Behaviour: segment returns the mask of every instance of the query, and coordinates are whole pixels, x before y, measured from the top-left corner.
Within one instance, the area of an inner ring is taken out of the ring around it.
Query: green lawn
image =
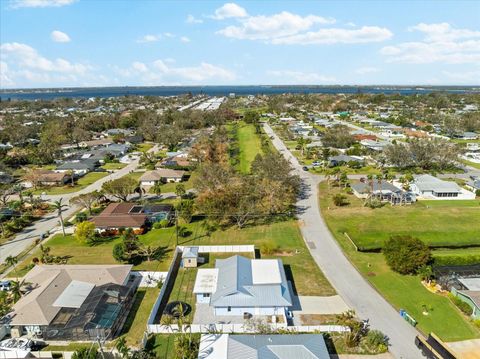
[[[175,359],[180,358],[176,354],[174,345],[175,341],[176,335],[172,334],[157,334],[152,337],[148,344],[148,347],[151,347],[155,354],[155,358],[162,359]],[[192,334],[192,340],[199,342],[200,340],[200,334]]]
[[[180,268],[176,277],[173,289],[169,297],[168,302],[177,301],[183,302],[188,304],[191,306],[191,310],[185,317],[186,322],[191,323],[193,320],[195,309],[195,301],[196,303],[195,295],[193,292],[196,276],[198,269],[196,268]]]
[[[479,169],[480,169],[480,163],[470,162],[472,161],[463,160],[462,162],[466,165]]]
[[[136,146],[136,150],[142,152],[146,152],[152,148],[153,146],[153,144],[151,143],[141,143]]]
[[[100,167],[106,170],[118,170],[123,168],[127,166],[127,164],[123,163],[116,163],[114,162],[110,163],[106,163]]]
[[[323,204],[331,209],[326,212],[332,225],[340,232],[347,232],[354,242],[360,247],[367,249],[380,248],[391,235],[412,235],[419,238],[432,247],[451,246],[480,245],[480,200],[452,201],[421,201],[408,206],[392,206],[388,204],[378,209],[371,209],[363,206],[363,202],[352,195],[347,195],[351,205],[344,207],[336,207],[332,200],[332,193],[336,193],[339,189],[331,189],[328,198],[323,198]],[[327,193],[327,183],[322,183],[319,190],[323,193]]]
[[[176,186],[180,183],[166,183],[161,185],[162,194],[163,193],[174,193],[176,189]],[[193,184],[196,174],[195,172],[192,172],[189,177],[187,181],[183,182],[181,182],[185,187],[186,191],[193,188]],[[152,192],[152,188],[150,188],[150,192]]]
[[[57,195],[71,193],[79,191],[92,184],[98,180],[108,175],[108,172],[90,172],[85,175],[77,180],[75,186],[73,186],[69,183],[62,187],[51,187],[34,190],[34,194],[40,194],[45,193],[48,195]]]
[[[146,172],[144,171],[134,171],[129,173],[122,177],[129,177],[137,181],[139,181],[141,176]]]
[[[454,341],[480,337],[480,332],[450,301],[447,297],[431,293],[422,286],[418,276],[403,276],[391,271],[385,262],[383,254],[379,253],[367,253],[357,252],[343,234],[346,229],[358,235],[366,232],[374,238],[370,231],[370,226],[378,236],[387,236],[397,232],[397,227],[408,224],[410,229],[407,233],[424,239],[431,238],[432,231],[444,231],[446,237],[450,237],[457,228],[458,212],[468,211],[468,207],[455,208],[451,205],[442,206],[437,201],[436,205],[440,212],[450,209],[452,213],[438,221],[433,220],[434,214],[428,215],[422,214],[426,206],[399,208],[385,208],[373,210],[369,213],[365,213],[366,209],[358,208],[352,199],[353,208],[329,209],[334,207],[326,189],[326,183],[321,183],[320,204],[323,215],[327,224],[344,251],[357,268],[396,309],[404,309],[417,320],[419,329],[425,333],[434,332],[446,341]],[[423,315],[424,305],[428,310],[428,315]],[[455,219],[445,220],[450,215]],[[471,221],[468,225],[472,227],[475,223]],[[361,225],[361,229],[354,227]],[[407,217],[404,212],[410,213]],[[427,229],[432,226],[432,230]]]
[[[238,169],[243,173],[249,173],[251,164],[253,161],[256,155],[262,152],[261,147],[261,141],[259,135],[255,131],[255,126],[252,124],[247,124],[240,122],[238,130],[238,140],[240,153],[239,154],[239,159],[240,161]]]
[[[160,291],[158,288],[139,288],[136,294],[134,303],[122,331],[122,336],[125,336],[128,346],[139,347],[146,328],[147,322],[151,311]]]

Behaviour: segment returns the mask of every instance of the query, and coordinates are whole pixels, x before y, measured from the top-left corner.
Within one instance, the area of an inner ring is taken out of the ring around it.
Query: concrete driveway
[[[380,330],[390,338],[390,351],[398,359],[407,359],[424,358],[414,343],[415,337],[419,333],[403,319],[391,305],[386,301],[356,269],[346,257],[327,227],[319,210],[318,195],[319,177],[302,170],[302,167],[267,123],[264,123],[264,130],[269,137],[273,136],[272,143],[292,165],[295,171],[303,181],[302,192],[296,206],[299,210],[298,219],[305,224],[300,228],[305,241],[312,256],[329,281],[348,306],[354,309],[359,317],[363,319],[369,319],[372,328]]]
[[[302,314],[323,314],[327,315],[332,314],[339,314],[344,312],[350,309],[339,295],[324,297],[320,296],[298,296],[299,308],[293,308],[294,316]]]

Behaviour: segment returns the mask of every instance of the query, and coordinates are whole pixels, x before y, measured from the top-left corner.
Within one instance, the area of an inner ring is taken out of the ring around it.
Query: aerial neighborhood
[[[113,353],[150,353],[167,359],[170,351],[189,352],[200,358],[241,358],[235,352],[239,346],[247,353],[291,353],[293,349],[310,353],[312,358],[328,358],[334,349],[368,356],[395,351],[395,333],[374,319],[375,313],[361,314],[345,297],[352,289],[346,280],[360,275],[384,296],[385,310],[410,334],[414,351],[435,344],[454,354],[457,342],[479,336],[478,259],[480,172],[474,155],[478,149],[478,128],[465,119],[478,118],[478,95],[439,95],[432,93],[407,102],[408,95],[310,95],[310,102],[300,103],[296,95],[227,96],[220,100],[204,95],[149,98],[137,96],[124,103],[119,97],[59,100],[42,103],[13,101],[1,103],[2,149],[2,295],[1,350],[57,356],[80,355],[94,343],[96,350]],[[301,183],[318,177],[318,187],[310,187],[318,209],[295,210]],[[445,105],[456,110],[456,131],[430,114],[422,116],[422,108],[436,106],[435,116],[441,116]],[[309,234],[320,214],[325,220],[320,237]],[[340,272],[330,267],[343,261],[346,255],[352,264]],[[445,326],[438,322],[435,317],[447,315],[453,324]],[[339,243],[345,254],[325,245],[321,241]],[[419,299],[414,303],[400,293],[409,293]],[[32,228],[34,236],[24,236],[24,228]],[[405,115],[414,105],[417,116]],[[77,115],[84,122],[72,122]]]

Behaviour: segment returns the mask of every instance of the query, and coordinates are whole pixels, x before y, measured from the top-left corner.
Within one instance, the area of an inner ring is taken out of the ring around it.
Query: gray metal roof
[[[442,193],[457,193],[461,192],[461,188],[454,182],[444,181],[433,176],[427,174],[416,177],[414,182],[417,187],[421,192],[428,191],[432,191],[437,193],[441,192]]]
[[[320,334],[304,334],[294,335],[287,334],[283,335],[230,335],[228,342],[227,359],[245,359],[249,358],[262,359],[326,359],[330,358],[323,336]]]
[[[401,189],[386,181],[381,181],[381,184],[377,179],[373,180],[373,193],[382,191],[383,193],[388,192],[398,193],[403,191]],[[365,182],[361,182],[355,183],[351,185],[351,188],[357,192],[362,194],[371,192],[372,186],[368,181]]]
[[[267,283],[255,284],[253,279],[252,260],[242,256],[236,255],[226,259],[217,259],[216,266],[219,270],[216,292],[212,294],[211,305],[215,307],[224,307],[228,306],[239,307],[259,307],[282,306],[292,306],[292,300],[285,274],[282,261],[276,260],[280,277],[280,283],[272,282],[271,284]]]

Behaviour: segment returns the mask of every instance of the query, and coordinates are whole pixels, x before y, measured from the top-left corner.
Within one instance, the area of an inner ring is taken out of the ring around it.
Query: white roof
[[[261,260],[251,260],[252,272],[252,280],[253,284],[280,284],[282,281],[278,261],[274,260],[263,259]]]
[[[193,293],[213,293],[216,291],[218,278],[218,268],[212,268],[208,269],[198,269],[194,286]]]
[[[64,290],[51,306],[57,307],[80,308],[83,303],[95,286],[94,284],[75,280],[73,280]]]
[[[480,291],[480,277],[474,277],[472,278],[459,278],[459,281],[466,287],[471,291]]]
[[[203,358],[214,359],[224,359],[228,358],[228,344],[229,334],[203,334],[200,340],[199,353],[199,357]]]

